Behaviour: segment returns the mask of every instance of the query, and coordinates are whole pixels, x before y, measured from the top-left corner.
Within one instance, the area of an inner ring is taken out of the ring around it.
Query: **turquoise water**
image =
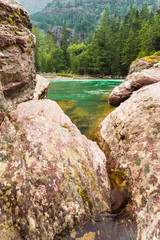
[[[52,80],[48,92],[48,99],[55,100],[60,106],[63,110],[71,119],[73,123],[77,125],[81,132],[87,136],[87,137],[94,138],[93,136],[99,124],[114,108],[107,103],[109,94],[115,86],[119,85],[123,80],[121,79],[89,79],[72,79],[70,80]]]

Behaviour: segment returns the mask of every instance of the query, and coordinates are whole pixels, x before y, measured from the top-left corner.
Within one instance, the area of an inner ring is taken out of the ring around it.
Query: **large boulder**
[[[36,84],[33,97],[34,100],[43,99],[45,99],[47,96],[48,89],[50,84],[50,81],[42,76],[38,74],[37,73],[35,80]]]
[[[132,215],[135,215],[138,228],[138,233],[137,240],[149,240],[153,239],[156,240],[160,239],[160,230],[159,226],[160,216],[159,212],[160,206],[160,129],[160,83],[156,83],[151,85],[143,87],[137,91],[133,93],[131,97],[123,103],[106,118],[102,123],[100,132],[101,146],[106,155],[108,169],[121,172],[125,175],[129,185],[128,189],[130,189],[132,197],[132,205],[130,206]]]
[[[117,106],[122,102],[129,98],[132,94],[135,91],[146,85],[152,84],[160,81],[160,54],[158,51],[157,55],[147,57],[140,59],[135,60],[131,65],[130,67],[128,76],[126,78],[119,86],[115,87],[109,97],[109,103],[112,105]]]
[[[1,215],[0,222],[0,239],[6,240],[21,239],[58,239],[67,234],[69,230],[82,226],[89,220],[96,215],[102,212],[111,211],[110,196],[110,184],[106,169],[106,161],[105,156],[96,143],[89,140],[84,136],[80,132],[67,116],[63,112],[57,104],[50,100],[33,100],[19,104],[16,110],[7,114],[6,115],[1,125],[0,138],[0,211]]]
[[[1,11],[0,20],[0,73],[3,90],[5,96],[7,100],[16,103],[22,102],[33,98],[35,72],[34,61],[34,55],[35,39],[34,35],[32,31],[32,25],[30,21],[27,13],[20,4],[13,0],[0,0],[0,13]]]

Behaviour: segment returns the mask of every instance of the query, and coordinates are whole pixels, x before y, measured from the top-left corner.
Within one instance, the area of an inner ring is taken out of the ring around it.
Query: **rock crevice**
[[[100,131],[101,143],[106,154],[108,166],[114,170],[124,172],[127,178],[129,186],[128,187],[131,191],[131,195],[132,203],[130,207],[131,214],[134,214],[137,223],[138,233],[137,240],[158,239],[160,238],[159,225],[159,201],[160,203],[159,195],[160,179],[159,175],[160,165],[159,156],[160,140],[160,136],[159,132],[160,128],[160,94],[159,96],[160,88],[160,82],[142,87],[142,88],[134,92],[130,98],[123,103],[115,110],[102,122]]]

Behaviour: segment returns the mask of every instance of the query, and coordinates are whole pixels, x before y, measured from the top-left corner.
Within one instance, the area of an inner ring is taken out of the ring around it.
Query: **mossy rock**
[[[160,62],[160,51],[159,51],[157,52],[156,52],[152,55],[151,56],[147,56],[143,58],[142,59],[149,62],[158,63]]]

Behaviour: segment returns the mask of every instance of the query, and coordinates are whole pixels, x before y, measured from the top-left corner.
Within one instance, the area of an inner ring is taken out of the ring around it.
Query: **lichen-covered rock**
[[[100,134],[101,136],[101,145],[107,157],[108,168],[124,172],[129,182],[129,189],[131,190],[132,198],[132,207],[131,207],[133,215],[135,214],[138,228],[138,240],[149,240],[153,239],[156,240],[160,239],[160,215],[159,211],[160,207],[160,93],[160,83],[156,83],[144,87],[133,93],[131,97],[123,103],[115,110],[102,122]]]
[[[104,153],[100,150],[96,143],[89,140],[84,136],[80,132],[67,116],[63,112],[57,104],[50,100],[31,100],[31,101],[19,104],[16,110],[7,115],[1,125],[0,134],[0,216],[0,239],[4,239],[3,236],[12,236],[8,239],[15,240],[15,232],[22,239],[32,240],[33,239],[58,239],[72,229],[80,226],[84,224],[95,215],[105,211],[111,211],[110,202],[110,184],[106,170],[106,161]]]
[[[119,104],[129,98],[135,90],[137,90],[146,85],[152,84],[160,81],[160,52],[157,52],[155,55],[146,57],[139,59],[135,60],[131,65],[129,71],[129,73],[125,80],[119,86],[115,87],[109,97],[109,103],[114,106],[118,106]]]
[[[145,69],[140,72],[133,72],[133,73],[128,75],[126,78],[119,86],[115,87],[109,97],[109,103],[112,105],[117,106],[122,102],[129,98],[132,94],[135,91],[146,85],[153,84],[160,81],[160,65],[159,63],[154,66],[154,67],[147,69]]]
[[[1,80],[0,83],[0,126],[4,118],[5,112],[9,111],[8,110],[8,105],[4,97],[3,90],[2,89]]]
[[[139,72],[143,70],[143,69],[147,69],[152,67],[158,63],[160,62],[160,51],[158,52],[157,52],[153,55],[152,56],[148,56],[138,59],[135,60],[135,62],[134,60],[130,66],[129,71],[128,75],[129,74],[130,74],[134,72]]]
[[[32,31],[32,26],[27,13],[20,4],[13,0],[0,0],[0,62],[0,73],[3,90],[5,96],[8,101],[12,103],[17,103],[25,101],[33,98],[35,72],[34,61],[34,55],[35,39],[34,35]]]
[[[34,100],[43,99],[45,99],[47,96],[48,89],[50,84],[50,81],[42,76],[41,76],[37,74],[36,77],[35,82],[36,80],[36,84],[34,94]]]

